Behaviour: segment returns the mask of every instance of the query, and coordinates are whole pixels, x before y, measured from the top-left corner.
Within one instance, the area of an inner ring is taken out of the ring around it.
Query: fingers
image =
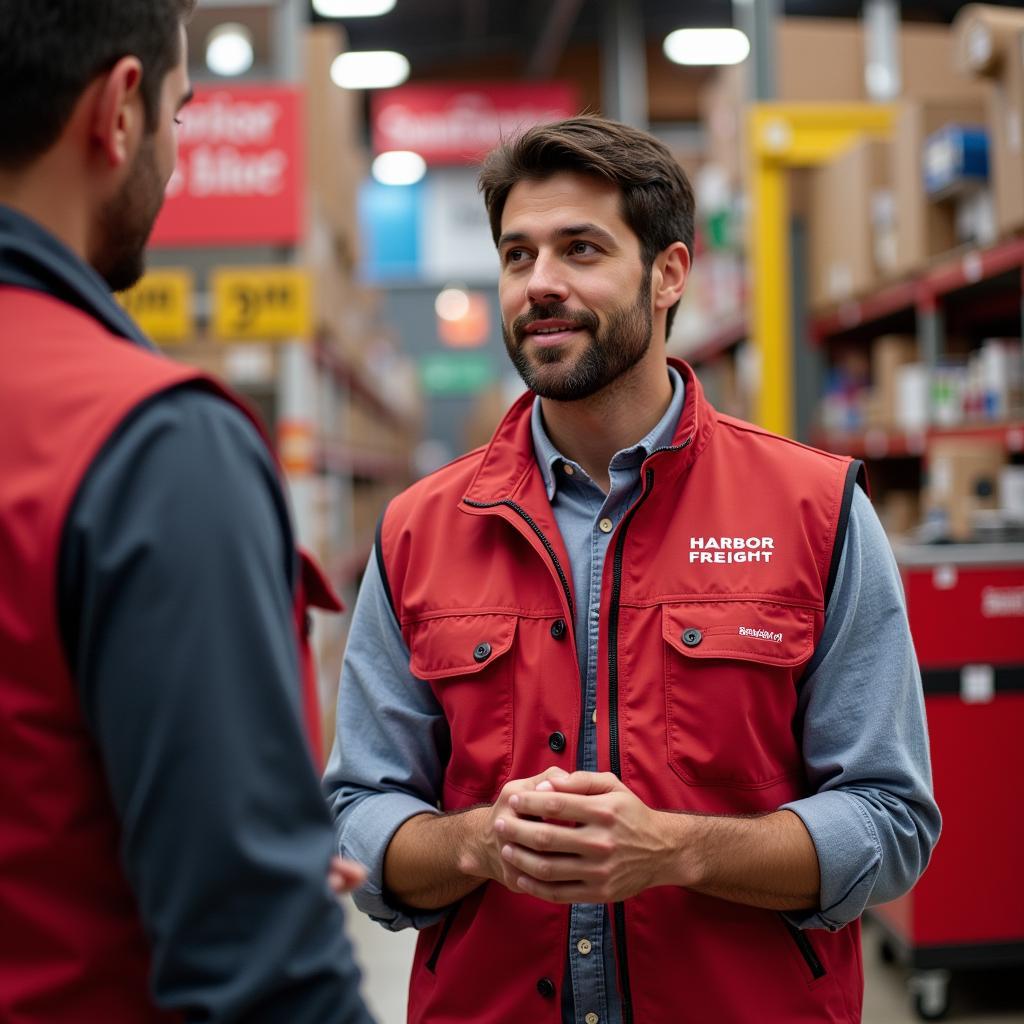
[[[606,801],[594,801],[593,794],[583,795],[539,788],[535,791],[517,793],[510,797],[510,808],[521,817],[544,819],[566,823],[613,825],[615,818],[614,807]]]
[[[340,896],[351,892],[358,888],[365,882],[367,875],[366,869],[359,863],[334,856],[331,861],[328,872],[328,885],[336,895]]]
[[[612,773],[602,773],[578,771],[570,774],[549,778],[550,788],[561,792],[583,795],[597,795],[626,789],[623,783]]]

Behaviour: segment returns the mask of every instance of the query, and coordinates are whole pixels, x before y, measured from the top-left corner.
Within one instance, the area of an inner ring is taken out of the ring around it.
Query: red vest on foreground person
[[[685,408],[672,445],[649,456],[641,470],[643,493],[615,530],[602,578],[597,717],[600,770],[613,771],[652,808],[743,816],[772,810],[808,792],[795,725],[799,680],[823,629],[826,592],[856,466],[715,412],[688,365],[674,361],[686,384]],[[494,799],[505,781],[534,775],[554,764],[571,771],[576,763],[581,707],[569,564],[535,458],[530,423],[532,395],[514,405],[487,446],[442,469],[393,500],[382,522],[379,551],[415,677],[429,681],[451,727],[452,751],[444,779],[442,807],[451,811]],[[859,926],[796,935],[777,913],[661,886],[611,908],[626,1024],[784,1024],[859,1021],[863,988]],[[525,1018],[557,1024],[566,963],[570,910],[489,883],[478,888],[419,938],[411,980],[411,1022],[495,1024]],[[568,740],[559,754],[548,741],[557,731]]]
[[[149,946],[120,865],[118,825],[108,795],[100,758],[82,715],[76,686],[68,671],[59,631],[57,593],[59,551],[65,520],[78,488],[99,450],[132,410],[157,393],[179,385],[201,386],[245,410],[238,400],[208,377],[113,336],[88,315],[40,292],[0,287],[0,322],[13,326],[24,344],[0,344],[0,623],[0,718],[11,727],[0,744],[0,769],[8,827],[0,831],[0,902],[5,914],[0,936],[0,1017],[12,1024],[99,1021],[115,1024],[178,1019],[157,1011],[148,992]],[[303,708],[314,757],[320,765],[320,727],[315,684],[305,626],[307,605],[336,609],[341,607],[313,563],[303,555],[301,578],[296,589],[295,615],[303,673]]]

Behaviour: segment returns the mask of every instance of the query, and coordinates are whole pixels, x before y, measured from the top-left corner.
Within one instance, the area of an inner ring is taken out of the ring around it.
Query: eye
[[[174,124],[178,126],[182,126],[183,125],[183,121],[179,118],[175,117],[174,120]]]
[[[520,248],[511,248],[505,252],[505,263],[515,263],[520,262],[525,258],[526,254],[524,250]]]
[[[569,251],[570,255],[583,256],[594,254],[597,251],[595,246],[588,242],[578,240],[570,244]]]

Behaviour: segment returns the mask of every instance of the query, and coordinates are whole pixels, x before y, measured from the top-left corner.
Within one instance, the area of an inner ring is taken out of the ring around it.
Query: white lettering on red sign
[[[1001,588],[993,587],[985,587],[982,592],[982,615],[987,618],[1012,617],[1024,617],[1024,587]]]
[[[197,100],[185,110],[180,135],[182,157],[167,187],[166,196],[171,198],[184,194],[197,198],[233,197],[275,197],[286,189],[289,158],[285,150],[272,146],[282,112],[279,104],[271,100],[255,102],[234,99],[228,93],[217,93],[204,100]]]

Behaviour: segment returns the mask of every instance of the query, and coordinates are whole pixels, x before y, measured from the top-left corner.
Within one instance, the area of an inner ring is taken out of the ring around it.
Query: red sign
[[[299,240],[304,229],[305,149],[302,91],[288,86],[250,87],[234,86],[226,88],[196,87],[194,100],[180,114],[178,163],[167,189],[165,206],[153,229],[152,246],[231,245],[254,243],[292,244]]]
[[[413,84],[375,93],[372,100],[373,141],[375,151],[410,150],[420,154],[430,165],[476,163],[505,137],[532,125],[570,117],[578,112],[577,93],[569,83],[519,84],[497,85],[489,83],[471,84],[454,83],[450,84]]]

